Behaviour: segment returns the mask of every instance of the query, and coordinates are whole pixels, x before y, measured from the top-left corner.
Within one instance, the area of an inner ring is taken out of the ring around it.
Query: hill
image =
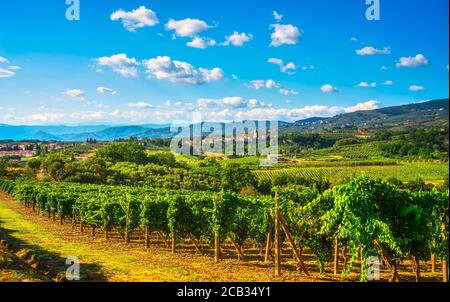
[[[280,134],[297,133],[315,133],[323,131],[341,131],[346,129],[355,130],[405,130],[431,126],[439,126],[448,125],[449,99],[441,99],[418,103],[384,108],[368,111],[361,111],[343,114],[328,118],[320,117],[313,117],[291,123],[285,122],[279,122]],[[131,137],[144,138],[167,138],[173,136],[168,125],[160,125],[150,124],[144,125],[110,126],[101,125],[91,126],[15,126],[0,124],[0,140],[28,140],[32,139],[41,140],[68,141],[84,141],[89,138],[105,141]]]

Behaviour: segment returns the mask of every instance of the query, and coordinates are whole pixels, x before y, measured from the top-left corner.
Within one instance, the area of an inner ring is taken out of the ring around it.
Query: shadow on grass
[[[18,231],[9,229],[2,227],[3,223],[0,218],[0,239],[7,243],[9,252],[13,253],[29,264],[31,268],[35,269],[38,273],[43,274],[54,280],[63,281],[68,281],[66,278],[66,271],[73,263],[66,264],[67,259],[56,253],[46,250],[39,246],[15,237],[14,234]],[[104,282],[106,279],[101,272],[100,266],[96,264],[85,264],[81,262],[80,265],[80,282]]]

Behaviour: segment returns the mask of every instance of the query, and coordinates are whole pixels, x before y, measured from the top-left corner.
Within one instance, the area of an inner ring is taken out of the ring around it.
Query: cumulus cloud
[[[201,49],[205,49],[208,47],[217,45],[217,43],[215,40],[207,38],[198,37],[194,37],[192,41],[188,42],[186,45],[193,48]]]
[[[326,85],[321,86],[321,91],[324,93],[334,93],[332,92],[336,93],[340,91],[335,87],[334,86],[329,84],[324,84]]]
[[[274,31],[271,35],[271,42],[270,46],[277,47],[285,44],[288,45],[296,45],[301,37],[301,33],[299,29],[295,26],[290,24],[271,24],[270,28]]]
[[[13,65],[14,66],[9,66],[8,69],[11,70],[19,70],[23,69],[19,66]]]
[[[389,47],[385,47],[382,49],[378,49],[374,47],[370,46],[367,46],[363,48],[355,51],[357,55],[363,56],[378,55],[387,55],[391,53],[391,49]]]
[[[372,100],[365,102],[361,102],[352,106],[332,106],[314,105],[302,107],[290,108],[275,108],[270,104],[254,99],[247,100],[240,97],[227,97],[222,99],[199,99],[195,104],[191,103],[175,102],[173,108],[166,107],[163,109],[157,107],[153,108],[150,104],[143,102],[133,103],[129,103],[131,109],[123,111],[116,109],[109,111],[98,111],[92,110],[68,112],[63,110],[57,110],[45,109],[29,116],[18,116],[0,115],[0,122],[12,121],[19,124],[59,123],[102,122],[158,122],[165,123],[176,120],[190,120],[190,115],[194,110],[201,112],[201,120],[208,121],[271,120],[295,121],[297,120],[312,117],[329,117],[344,113],[367,110],[371,110],[379,108],[379,102]],[[144,108],[152,108],[152,110],[141,110]]]
[[[178,20],[170,19],[165,26],[167,30],[174,30],[177,36],[182,37],[194,37],[199,33],[208,29],[212,27],[204,21],[196,19],[186,18],[188,19]]]
[[[67,89],[61,94],[68,96],[72,98],[77,98],[84,99],[85,94],[84,91],[83,91],[79,89]]]
[[[134,10],[127,12],[123,10],[119,10],[113,13],[112,13],[110,17],[112,21],[121,21],[125,29],[132,32],[136,31],[136,29],[141,28],[148,26],[156,26],[159,22],[156,13],[149,9],[144,6],[142,6]]]
[[[393,85],[394,83],[394,82],[390,80],[387,80],[381,84],[386,85]]]
[[[271,79],[267,80],[254,80],[252,81],[248,84],[246,84],[247,87],[252,88],[258,90],[265,88],[267,89],[280,88],[281,88],[281,84]]]
[[[98,88],[96,89],[98,93],[103,94],[107,94],[116,95],[117,93],[116,91],[110,88],[105,87],[101,86],[98,86],[100,87],[96,87]]]
[[[117,73],[125,77],[138,77],[138,71],[137,67],[139,64],[135,58],[130,58],[125,54],[118,54],[108,57],[101,57],[96,59],[96,63],[100,66],[104,67],[108,67],[112,69]]]
[[[299,93],[298,91],[285,89],[280,89],[279,92],[284,95],[286,96],[293,95],[298,95]]]
[[[361,111],[365,111],[377,109],[379,108],[379,102],[374,100],[369,100],[369,101],[356,104],[355,106],[346,107],[343,111],[347,113]]]
[[[0,63],[9,63],[9,60],[1,56],[0,57]]]
[[[148,103],[144,102],[137,102],[133,103],[128,103],[127,106],[133,108],[138,108],[147,109],[154,108],[154,106]]]
[[[313,65],[304,65],[306,66],[302,66],[301,69],[302,70],[304,71],[309,70],[315,70],[315,66]]]
[[[161,80],[165,80],[176,83],[180,83],[193,84],[193,85],[209,83],[215,81],[221,80],[224,76],[224,72],[219,68],[208,69],[204,68],[196,68],[192,65],[185,62],[174,60],[167,56],[160,56],[144,61],[144,64],[147,69],[147,74],[151,77]]]
[[[417,85],[411,85],[409,88],[410,91],[415,91],[413,92],[421,91],[425,90],[425,87]]]
[[[4,78],[13,77],[15,74],[15,72],[11,70],[7,69],[4,69],[0,68],[0,78]]]
[[[244,43],[249,42],[253,38],[252,34],[242,33],[240,33],[236,31],[234,31],[233,34],[225,37],[225,42],[224,42],[221,44],[225,46],[232,45],[238,47],[242,47]]]
[[[197,100],[197,104],[199,108],[223,107],[225,107],[238,108],[247,105],[242,97],[224,97],[226,98],[218,99],[212,99],[202,98]]]
[[[406,67],[409,68],[421,67],[429,65],[429,62],[426,57],[422,54],[418,54],[414,57],[401,57],[397,63],[396,66],[398,68]]]
[[[277,12],[278,11],[273,11],[273,16],[276,22],[281,22],[283,18],[283,15]]]
[[[370,83],[366,82],[361,82],[355,86],[357,87],[366,88],[371,87],[375,87],[378,85],[374,82]]]
[[[295,69],[296,71],[297,67],[293,62],[286,63],[282,60],[277,58],[269,58],[268,61],[269,63],[274,64],[280,67],[281,72],[291,75],[295,74]]]

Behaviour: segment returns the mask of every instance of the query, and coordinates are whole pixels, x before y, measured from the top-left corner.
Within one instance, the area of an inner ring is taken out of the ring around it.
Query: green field
[[[426,181],[441,181],[445,179],[449,172],[449,168],[448,163],[424,162],[416,162],[412,163],[402,162],[397,165],[391,165],[383,166],[379,165],[369,166],[352,166],[322,167],[301,167],[301,164],[286,168],[277,169],[253,170],[259,180],[268,181],[272,180],[274,176],[280,173],[286,173],[292,175],[308,178],[325,178],[331,181],[354,177],[363,174],[368,176],[386,179],[393,177],[406,182],[420,179]]]

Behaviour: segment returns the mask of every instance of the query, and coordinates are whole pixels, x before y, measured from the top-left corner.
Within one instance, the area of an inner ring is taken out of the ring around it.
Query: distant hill
[[[280,126],[281,133],[290,133],[319,132],[325,130],[332,130],[350,128],[354,128],[370,130],[379,130],[383,129],[400,130],[405,130],[428,126],[435,126],[448,125],[449,119],[449,99],[440,99],[419,103],[390,107],[367,111],[361,111],[343,114],[328,118],[312,118],[290,124]]]
[[[437,126],[448,125],[449,99],[442,99],[399,106],[389,107],[368,111],[361,111],[343,114],[328,118],[318,117],[313,117],[297,121],[293,123],[279,122],[280,134],[293,133],[319,132],[326,130],[334,130],[358,128],[358,129],[375,130],[387,129],[396,130],[405,130],[428,126]],[[121,126],[107,126],[103,125],[83,126],[15,126],[0,124],[0,140],[27,140],[82,141],[90,138],[105,141],[132,137],[143,138],[168,138],[173,135],[168,125],[157,125],[153,124]]]

